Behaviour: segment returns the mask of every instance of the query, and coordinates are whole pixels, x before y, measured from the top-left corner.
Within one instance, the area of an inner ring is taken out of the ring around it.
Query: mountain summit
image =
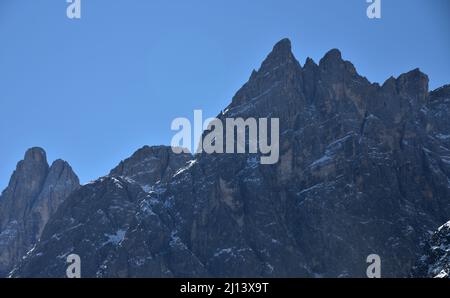
[[[0,197],[0,276],[5,276],[12,268],[36,243],[49,219],[68,195],[79,186],[79,180],[68,163],[62,160],[57,160],[49,167],[45,152],[42,148],[34,147],[26,152],[23,160],[18,163],[7,188],[3,191]]]
[[[409,277],[413,265],[423,253],[421,243],[428,240],[428,231],[436,229],[450,219],[450,88],[446,87],[429,92],[427,76],[417,70],[389,79],[381,86],[359,75],[351,62],[343,60],[339,50],[330,50],[318,64],[309,58],[302,68],[292,53],[289,39],[279,41],[258,69],[237,93],[220,117],[275,117],[280,119],[280,161],[274,165],[260,165],[258,154],[197,154],[194,159],[167,175],[149,175],[154,164],[160,174],[161,161],[149,162],[139,154],[124,162],[108,176],[104,177],[73,192],[49,220],[36,247],[15,267],[12,277],[63,277],[66,270],[65,256],[75,253],[81,256],[83,277],[366,277],[367,255],[378,254],[382,259],[382,277]],[[149,188],[128,178],[159,180]],[[147,153],[150,158],[165,159],[168,155]]]

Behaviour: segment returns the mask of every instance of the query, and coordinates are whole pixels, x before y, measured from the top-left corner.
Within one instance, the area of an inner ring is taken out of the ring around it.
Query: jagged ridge
[[[445,89],[428,93],[428,78],[417,69],[387,81],[381,86],[360,76],[350,62],[343,60],[340,51],[333,49],[317,64],[309,58],[302,68],[290,50],[290,41],[285,39],[276,45],[259,70],[253,72],[248,82],[236,93],[231,103],[220,117],[279,117],[281,127],[280,162],[272,167],[258,164],[258,155],[197,154],[195,159],[147,194],[125,179],[109,177],[84,187],[73,194],[46,227],[41,242],[18,267],[12,276],[62,276],[66,265],[56,257],[70,253],[77,253],[90,262],[83,269],[84,276],[340,276],[365,276],[367,255],[374,253],[381,255],[384,276],[409,276],[412,264],[421,253],[420,243],[427,231],[434,229],[447,220],[450,213],[450,153],[448,141],[450,100]],[[103,216],[125,202],[134,202],[113,216],[125,224],[108,226],[98,232],[90,227],[101,225]],[[83,202],[87,203],[75,214],[69,207]],[[101,198],[102,208],[92,205],[90,197]],[[112,236],[121,236],[119,241],[100,246]],[[84,247],[77,244],[83,239]]]

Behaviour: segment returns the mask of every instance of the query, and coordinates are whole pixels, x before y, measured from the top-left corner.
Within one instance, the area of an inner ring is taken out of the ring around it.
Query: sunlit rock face
[[[408,277],[416,261],[423,253],[422,243],[427,239],[428,231],[435,230],[450,218],[450,106],[449,85],[429,93],[427,76],[416,69],[378,85],[357,74],[356,68],[335,49],[331,50],[317,63],[308,58],[302,67],[292,54],[290,41],[285,39],[277,43],[258,71],[253,71],[248,82],[238,91],[219,118],[275,117],[280,119],[280,160],[274,165],[260,164],[260,154],[199,154],[182,166],[176,163],[167,174],[158,158],[166,160],[169,154],[148,154],[157,159],[135,158],[123,163],[110,174],[72,193],[47,224],[39,244],[15,269],[13,276],[41,276],[64,277],[66,268],[65,256],[72,253],[80,254],[82,262],[82,275],[86,277],[165,277],[169,276],[258,277],[366,277],[367,255],[377,254],[381,257],[382,277]]]

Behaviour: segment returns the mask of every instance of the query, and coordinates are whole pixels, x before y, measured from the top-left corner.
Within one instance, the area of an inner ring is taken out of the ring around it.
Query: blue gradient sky
[[[5,187],[17,162],[29,147],[40,146],[47,150],[49,160],[62,158],[70,162],[83,183],[105,174],[122,159],[127,157],[143,145],[169,144],[174,133],[169,128],[174,117],[192,117],[193,109],[203,109],[206,116],[214,116],[229,103],[235,92],[248,78],[253,68],[257,69],[276,41],[287,36],[292,40],[294,53],[302,64],[308,55],[317,61],[331,48],[340,48],[345,59],[352,60],[359,73],[378,83],[417,67],[429,75],[431,89],[450,82],[450,0],[382,0],[382,20],[369,20],[366,16],[366,0],[150,0],[82,0],[82,20],[66,19],[66,0],[0,0],[0,189]]]

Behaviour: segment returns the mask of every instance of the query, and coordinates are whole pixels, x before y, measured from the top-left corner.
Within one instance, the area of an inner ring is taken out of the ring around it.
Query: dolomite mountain
[[[67,162],[60,160],[55,160],[49,168],[45,151],[40,148],[32,148],[27,151],[23,160],[18,163],[7,188],[3,191],[0,197],[0,277],[5,276],[37,242],[48,220],[55,212],[58,207],[71,192],[79,187],[79,180]]]
[[[168,147],[144,148],[112,170],[110,174],[77,189],[65,200],[48,222],[37,244],[12,271],[12,277],[64,277],[67,268],[66,257],[73,253],[80,255],[82,262],[81,275],[85,277],[366,277],[367,255],[378,254],[382,260],[382,277],[409,277],[412,269],[425,252],[430,233],[450,219],[450,84],[433,91],[428,91],[428,77],[417,69],[388,80],[381,85],[370,82],[359,74],[350,62],[343,60],[338,50],[332,49],[317,63],[308,58],[303,66],[293,56],[289,39],[278,42],[257,71],[253,71],[248,82],[236,93],[230,104],[217,118],[277,117],[280,121],[280,161],[273,165],[261,165],[259,154],[220,154],[174,155]]]

